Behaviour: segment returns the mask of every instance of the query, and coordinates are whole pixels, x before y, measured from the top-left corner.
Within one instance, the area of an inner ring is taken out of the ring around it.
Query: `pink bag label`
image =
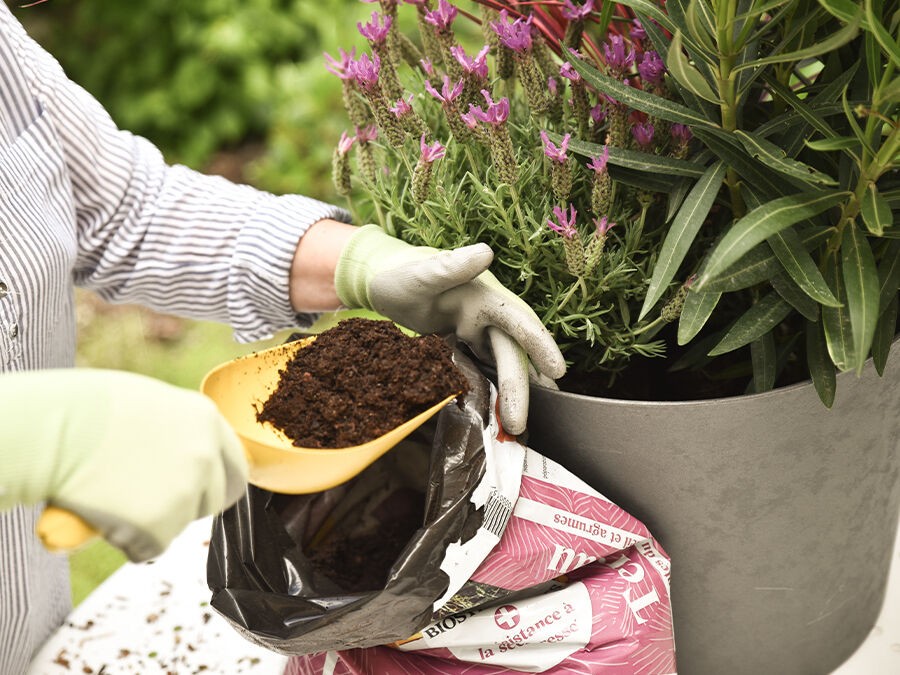
[[[484,523],[475,538],[449,546],[444,560],[452,581],[448,596],[437,601],[432,623],[411,637],[393,645],[293,657],[286,675],[380,675],[387,672],[409,675],[483,675],[511,672],[552,673],[558,675],[672,675],[676,671],[669,588],[670,561],[643,524],[556,463],[506,437],[500,441],[494,420],[485,433],[486,475],[471,499],[484,513]]]

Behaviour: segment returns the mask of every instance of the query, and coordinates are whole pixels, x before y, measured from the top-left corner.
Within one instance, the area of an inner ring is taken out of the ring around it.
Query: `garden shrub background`
[[[119,0],[48,0],[30,7],[10,6],[32,36],[60,61],[69,76],[102,102],[119,126],[148,138],[161,148],[168,161],[215,173],[277,193],[298,192],[340,204],[331,184],[332,149],[345,125],[339,80],[325,70],[321,52],[366,45],[356,29],[356,21],[365,21],[377,6],[352,0],[141,0],[132,3]],[[189,388],[197,388],[204,373],[215,364],[268,344],[236,345],[228,327],[205,322],[186,321],[127,306],[111,307],[89,293],[78,293],[79,330],[78,365],[126,369],[143,373]],[[100,541],[72,557],[73,600],[76,604],[125,560],[119,552]]]

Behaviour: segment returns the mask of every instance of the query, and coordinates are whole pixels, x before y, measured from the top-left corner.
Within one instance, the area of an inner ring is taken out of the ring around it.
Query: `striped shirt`
[[[29,37],[5,4],[0,3],[0,372],[73,366],[75,349],[74,285],[90,288],[110,302],[140,303],[164,312],[231,324],[239,341],[254,341],[313,318],[294,315],[288,299],[289,272],[297,241],[311,224],[323,218],[349,219],[339,208],[298,195],[276,196],[177,166],[167,166],[159,151],[146,140],[118,129],[99,103],[67,78],[58,63]],[[31,656],[69,611],[68,569],[64,557],[47,554],[33,535],[38,508],[18,508],[0,514],[0,674],[20,675]],[[15,424],[15,420],[1,418],[0,424]]]

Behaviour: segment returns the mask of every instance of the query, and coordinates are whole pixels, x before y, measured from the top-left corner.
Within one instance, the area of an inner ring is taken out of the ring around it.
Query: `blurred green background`
[[[337,54],[338,48],[366,47],[355,26],[379,7],[354,0],[138,0],[50,0],[28,7],[10,6],[32,36],[58,59],[70,77],[103,103],[119,126],[146,137],[159,146],[170,163],[180,163],[277,193],[297,192],[335,203],[343,203],[332,190],[330,165],[333,146],[346,126],[339,80],[324,69],[322,51]],[[285,339],[282,335],[266,343],[236,345],[227,326],[189,321],[127,306],[110,306],[86,291],[78,294],[79,364],[123,369],[144,373],[188,388],[197,388],[204,373],[217,363]],[[76,604],[125,561],[120,553],[100,541],[72,556],[72,593]]]

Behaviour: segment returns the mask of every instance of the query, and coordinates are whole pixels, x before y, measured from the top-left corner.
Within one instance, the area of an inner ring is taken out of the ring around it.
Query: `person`
[[[211,401],[200,394],[132,373],[73,367],[75,350],[74,286],[87,287],[110,302],[137,303],[168,313],[231,324],[239,341],[257,341],[281,329],[309,324],[319,312],[345,307],[371,309],[416,331],[458,335],[478,356],[496,363],[501,423],[513,434],[525,429],[529,374],[557,379],[565,370],[563,356],[533,311],[488,272],[493,252],[482,244],[444,252],[405,244],[372,225],[357,227],[341,208],[299,195],[277,196],[167,163],[149,141],[118,129],[100,104],[66,76],[58,63],[26,34],[5,3],[0,10],[0,383],[0,673],[16,675],[70,609],[66,556],[47,553],[33,530],[46,503],[72,511],[137,562],[158,554],[189,521],[228,507],[244,493],[247,469],[240,443]]]

